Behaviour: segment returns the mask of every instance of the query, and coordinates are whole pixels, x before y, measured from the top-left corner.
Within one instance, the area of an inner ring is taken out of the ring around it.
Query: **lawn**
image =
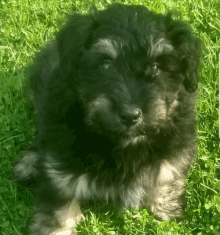
[[[109,3],[120,2],[128,4],[142,4],[157,12],[165,12],[169,9],[177,9],[180,13],[178,17],[190,23],[194,31],[204,42],[203,60],[196,111],[196,127],[198,134],[197,142],[198,146],[196,163],[191,168],[186,183],[186,196],[188,201],[185,212],[185,218],[180,222],[172,221],[159,221],[147,209],[114,211],[110,206],[103,205],[89,206],[85,213],[86,219],[78,225],[79,234],[85,234],[108,235],[112,234],[123,235],[130,234],[141,235],[148,234],[175,235],[179,234],[220,235],[220,146],[218,128],[218,84],[219,77],[218,70],[220,47],[220,0],[145,0],[141,1],[135,0],[123,0],[119,1],[109,0],[90,0],[62,0],[1,0],[0,5],[0,209],[0,234],[7,235],[25,235],[32,217],[33,198],[31,189],[24,188],[13,183],[11,177],[13,165],[19,158],[19,153],[32,143],[35,133],[35,128],[30,109],[26,101],[23,84],[28,66],[33,62],[34,55],[43,46],[45,42],[53,37],[65,21],[69,13],[77,11],[85,13],[92,10],[91,2],[99,9],[104,9]]]

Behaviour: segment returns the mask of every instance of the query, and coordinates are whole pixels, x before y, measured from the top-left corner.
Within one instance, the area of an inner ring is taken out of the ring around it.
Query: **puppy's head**
[[[81,16],[75,14],[62,32],[58,36],[58,46],[63,77],[69,80],[70,87],[74,87],[78,100],[82,106],[85,126],[88,130],[115,140],[130,139],[133,143],[146,138],[149,128],[159,129],[173,124],[174,118],[184,114],[187,104],[191,100],[192,94],[197,89],[198,81],[199,51],[199,41],[193,36],[185,23],[173,20],[171,15],[163,15],[152,13],[142,6],[120,6],[116,5],[101,12],[97,12],[93,15]]]

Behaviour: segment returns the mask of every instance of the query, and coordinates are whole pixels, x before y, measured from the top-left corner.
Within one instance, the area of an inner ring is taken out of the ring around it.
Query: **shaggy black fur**
[[[30,87],[29,94],[34,107],[38,133],[35,151],[24,152],[23,157],[14,169],[15,178],[20,182],[30,180],[35,182],[36,196],[36,214],[31,229],[31,234],[37,235],[60,234],[65,231],[65,234],[76,234],[74,226],[83,216],[79,207],[84,200],[97,199],[111,200],[118,206],[138,207],[143,206],[147,207],[156,215],[165,220],[182,216],[184,180],[195,157],[194,98],[198,83],[198,73],[200,52],[198,39],[194,37],[186,24],[173,19],[170,14],[164,16],[150,12],[143,6],[114,5],[105,10],[86,15],[75,14],[57,36],[37,58],[29,80]]]

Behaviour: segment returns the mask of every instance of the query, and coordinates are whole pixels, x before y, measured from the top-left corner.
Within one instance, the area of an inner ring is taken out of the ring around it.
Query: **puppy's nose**
[[[129,107],[131,106],[124,108],[124,111],[121,116],[122,121],[124,125],[129,126],[135,125],[137,123],[141,120],[142,116],[142,112],[140,108],[134,107]]]

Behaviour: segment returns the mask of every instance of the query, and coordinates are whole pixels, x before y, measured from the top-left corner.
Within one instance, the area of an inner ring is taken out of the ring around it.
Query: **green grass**
[[[129,4],[142,4],[157,12],[164,12],[169,8],[174,8],[181,12],[181,18],[189,22],[195,32],[204,41],[203,64],[201,74],[201,79],[196,111],[197,115],[198,145],[197,160],[190,170],[186,186],[186,194],[188,201],[184,220],[180,223],[167,221],[163,222],[159,221],[145,209],[116,211],[106,206],[89,207],[86,211],[86,220],[78,225],[79,234],[116,234],[120,235],[129,234],[141,235],[146,234],[176,235],[181,234],[209,234],[220,234],[220,153],[218,133],[218,53],[220,53],[220,0],[148,0],[139,1],[131,0],[121,0],[121,2]],[[24,96],[24,89],[21,83],[24,81],[27,67],[32,62],[37,49],[54,36],[70,12],[77,11],[85,13],[92,7],[87,0],[46,0],[1,0],[0,5],[0,209],[0,234],[7,235],[25,235],[32,216],[33,197],[31,191],[11,183],[11,174],[14,163],[19,159],[18,155],[33,139],[35,132],[35,127]],[[110,3],[117,2],[112,0],[92,0],[98,9],[103,9]]]

